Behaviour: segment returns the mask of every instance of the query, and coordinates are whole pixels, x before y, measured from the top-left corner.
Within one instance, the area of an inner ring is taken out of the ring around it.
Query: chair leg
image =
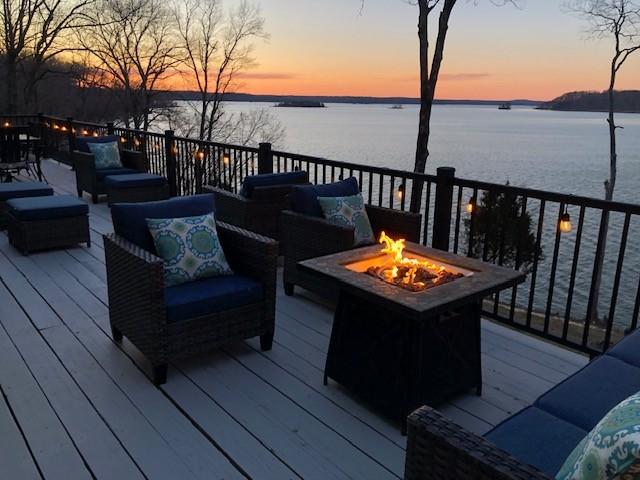
[[[159,365],[153,366],[153,370],[152,374],[153,378],[153,383],[157,386],[165,384],[167,380],[167,376],[168,364],[167,363]]]
[[[272,331],[261,336],[260,339],[261,350],[264,351],[268,351],[272,349],[273,340],[274,336],[274,332]]]
[[[292,296],[294,293],[294,283],[284,282],[284,289],[285,295],[290,296]]]
[[[123,338],[123,334],[115,327],[112,324],[111,327],[112,337],[115,342],[121,342]]]
[[[97,194],[92,194],[92,202],[93,204],[97,204],[99,200]]]
[[[77,196],[80,198],[84,197],[83,196],[83,191],[79,188],[77,188]]]

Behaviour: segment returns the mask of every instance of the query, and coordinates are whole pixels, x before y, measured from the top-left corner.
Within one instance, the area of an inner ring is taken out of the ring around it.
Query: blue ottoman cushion
[[[299,213],[316,217],[323,218],[323,213],[320,205],[317,199],[319,197],[335,197],[352,196],[359,193],[358,181],[354,176],[345,180],[329,184],[315,185],[299,185],[293,187],[290,195],[291,207],[293,211]]]
[[[32,182],[16,182],[0,183],[0,201],[5,201],[12,198],[34,197],[41,196],[49,196],[54,194],[53,189],[47,184],[40,182]]]
[[[169,287],[165,289],[165,303],[167,311],[167,321],[171,323],[189,319],[246,305],[263,301],[263,289],[262,284],[252,279],[239,275],[234,274],[208,278]]]
[[[554,478],[556,474],[576,445],[587,435],[588,431],[579,428],[574,425],[544,411],[532,406],[507,419],[485,435],[485,438],[520,461],[533,466],[547,474],[550,478]]]
[[[589,432],[615,405],[640,390],[640,368],[631,365],[608,355],[604,355],[591,362],[581,370],[561,383],[539,398],[533,405],[555,416],[563,419]]]
[[[96,169],[96,178],[102,181],[106,179],[106,177],[111,176],[122,175],[135,174],[140,173],[138,170],[121,167],[122,168],[118,168]]]
[[[147,251],[153,253],[157,252],[146,221],[147,218],[175,218],[205,215],[214,211],[214,198],[213,194],[198,195],[172,198],[168,200],[140,203],[122,203],[112,205],[111,214],[115,233]]]
[[[294,171],[294,172],[263,174],[249,176],[244,179],[240,193],[243,196],[247,198],[252,198],[253,194],[255,188],[264,187],[284,185],[294,185],[308,182],[308,174],[304,171]]]
[[[104,178],[105,185],[114,188],[127,188],[153,186],[161,186],[166,184],[166,177],[148,173],[134,173],[132,174],[123,174],[111,175]]]
[[[628,335],[620,341],[605,354],[619,359],[637,367],[640,367],[640,330],[636,330],[636,331]]]
[[[11,199],[7,201],[7,206],[10,213],[17,219],[21,221],[52,220],[51,219],[88,215],[89,210],[87,204],[70,195],[57,195],[55,196],[46,196],[22,198]]]
[[[76,150],[86,153],[91,153],[87,143],[104,143],[119,142],[120,139],[118,135],[107,135],[105,136],[100,136],[96,137],[90,136],[77,136],[75,140],[75,144]]]

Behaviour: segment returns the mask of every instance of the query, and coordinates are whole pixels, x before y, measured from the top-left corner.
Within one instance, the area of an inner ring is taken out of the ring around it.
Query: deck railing
[[[38,125],[47,154],[63,162],[68,162],[77,135],[118,134],[123,147],[144,152],[149,171],[167,176],[172,195],[186,195],[200,192],[203,185],[210,183],[237,193],[245,177],[252,174],[306,170],[312,183],[326,183],[353,176],[358,179],[365,201],[370,204],[403,210],[408,209],[414,185],[422,184],[423,244],[526,270],[529,274],[526,283],[484,301],[484,315],[502,323],[591,355],[599,354],[628,331],[637,328],[640,305],[640,205],[611,202],[592,198],[457,178],[453,169],[440,167],[437,175],[429,175],[272,150],[270,144],[261,144],[259,148],[202,141],[175,136],[171,131],[157,133],[40,115],[0,116],[1,123]],[[509,215],[482,216],[483,209],[500,201],[508,207]],[[568,232],[561,232],[559,223],[568,213],[574,227]],[[510,222],[529,222],[514,240]]]

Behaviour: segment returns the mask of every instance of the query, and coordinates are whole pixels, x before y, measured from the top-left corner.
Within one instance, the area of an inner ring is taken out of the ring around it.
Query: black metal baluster
[[[477,197],[478,193],[478,189],[474,187],[471,201],[473,202],[472,210],[471,210],[469,222],[468,242],[467,257],[473,257],[473,249],[474,243],[473,241],[474,237],[475,217],[477,213],[478,207]]]
[[[423,242],[424,246],[428,244],[429,222],[430,214],[431,192],[431,180],[426,182],[427,187],[426,190],[424,218]]]
[[[571,315],[573,296],[577,274],[577,266],[578,266],[582,235],[586,208],[581,206],[580,211],[573,256],[572,265],[568,290],[567,302],[565,311],[565,315],[563,327],[562,339],[566,341],[568,334],[568,330],[571,319]]]
[[[540,248],[544,219],[546,201],[542,198],[540,205],[538,226],[537,231],[533,265],[531,275],[529,299],[526,316],[526,324],[527,328],[531,328],[532,313],[535,294],[535,289],[538,265],[540,258]]]
[[[463,190],[463,186],[458,186],[458,191],[456,211],[455,227],[454,234],[454,238],[453,253],[456,254],[458,253],[459,234],[460,230],[461,211],[461,207]]]
[[[518,289],[519,285],[515,285],[512,289],[510,306],[509,317],[509,322],[513,323],[515,319],[515,313],[517,301]],[[522,248],[520,235],[517,235],[516,244],[515,266],[514,264],[515,270],[519,270],[521,266],[521,250]],[[528,199],[525,195],[522,198],[521,212],[520,213],[522,217],[526,214],[527,204]]]
[[[594,265],[587,309],[583,333],[582,344],[583,347],[587,347],[590,328],[591,318],[593,316],[594,308],[597,312],[598,305],[593,306],[595,300],[598,288],[598,274],[599,276],[598,260],[604,253],[605,238],[607,232],[605,227],[609,213],[608,211],[603,209],[602,211],[597,246],[594,261]]]
[[[393,209],[394,207],[395,181],[395,176],[391,174],[390,178],[390,182],[389,201],[389,208]]]
[[[549,288],[544,320],[544,334],[548,333],[551,313],[557,268],[561,233],[559,225],[565,206],[565,205],[562,201],[559,206],[558,219],[556,225],[556,235],[555,239],[552,263],[551,274],[550,272]]]

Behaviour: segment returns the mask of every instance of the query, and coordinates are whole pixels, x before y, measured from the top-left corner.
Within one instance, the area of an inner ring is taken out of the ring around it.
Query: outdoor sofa
[[[99,195],[103,195],[107,194],[107,187],[105,183],[105,178],[109,176],[140,173],[146,171],[146,161],[143,153],[122,149],[120,151],[120,157],[123,167],[98,169],[96,167],[94,156],[90,151],[88,145],[90,143],[103,143],[116,142],[120,145],[118,135],[108,135],[108,136],[92,137],[76,137],[75,144],[75,149],[72,153],[72,163],[75,170],[77,191],[78,196],[82,198],[83,192],[90,193],[93,203],[97,203],[99,199]]]
[[[208,214],[214,211],[213,195],[205,194],[146,203],[114,204],[111,211],[115,233],[104,235],[110,322],[114,341],[120,341],[125,335],[151,362],[154,383],[162,385],[166,380],[168,362],[172,359],[207,352],[230,342],[260,336],[261,349],[271,349],[274,334],[277,257],[278,245],[276,241],[222,222],[217,222],[217,231],[223,251],[234,274],[202,279],[165,288],[163,261],[155,253],[154,244],[146,223],[147,218],[178,218]]]
[[[541,396],[530,406],[510,417],[483,436],[479,436],[455,424],[435,410],[425,406],[412,413],[408,419],[408,439],[405,474],[405,480],[546,480],[553,479],[573,449],[606,414],[620,402],[640,390],[640,331],[636,330],[604,354],[596,358],[579,371]]]
[[[266,236],[281,241],[281,212],[289,208],[289,195],[294,185],[309,184],[308,172],[302,171],[294,171],[294,172],[263,174],[249,176],[244,179],[241,190],[238,194],[213,186],[206,186],[204,190],[214,194],[217,219]]]
[[[328,297],[335,296],[335,286],[328,281],[325,283],[298,268],[298,262],[347,250],[354,248],[354,228],[331,223],[323,217],[317,197],[331,197],[356,195],[360,190],[355,176],[341,181],[329,184],[319,185],[295,186],[290,193],[291,210],[282,211],[282,247],[284,258],[283,278],[285,294],[293,295],[295,284]],[[414,213],[370,205],[365,206],[375,238],[379,238],[382,231],[393,238],[404,238],[408,241],[419,242],[422,216]]]

